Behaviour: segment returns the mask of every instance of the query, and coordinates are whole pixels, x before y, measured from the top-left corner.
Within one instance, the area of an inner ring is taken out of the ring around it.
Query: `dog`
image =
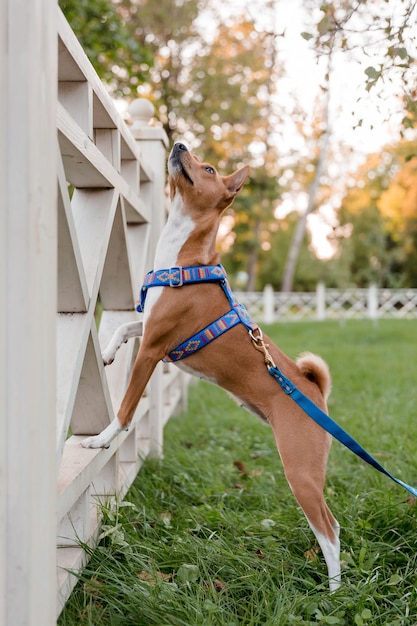
[[[266,367],[265,351],[278,365],[285,376],[324,411],[331,387],[331,379],[328,365],[317,355],[306,353],[295,362],[288,357],[248,319],[246,311],[235,302],[222,272],[215,244],[222,213],[233,201],[249,176],[249,166],[244,166],[227,176],[221,176],[212,165],[201,161],[189,151],[183,143],[175,143],[168,158],[168,174],[171,204],[169,215],[156,248],[153,273],[147,288],[142,289],[144,321],[126,324],[118,329],[103,354],[104,363],[109,364],[114,360],[117,348],[131,337],[142,336],[141,344],[133,367],[129,383],[116,418],[98,435],[82,440],[83,447],[107,447],[119,432],[128,428],[140,399],[155,367],[160,360],[172,360],[187,372],[215,383],[226,390],[244,407],[271,426],[289,485],[319,543],[327,565],[330,591],[335,591],[340,585],[340,555],[339,526],[325,501],[323,493],[331,436],[304,413],[270,376]],[[207,267],[221,274],[220,280],[194,282],[185,280],[187,267],[200,273]],[[187,349],[211,332],[213,320],[218,320],[219,336],[205,343],[202,349],[188,353]],[[225,331],[220,321],[233,317],[234,312],[239,321]],[[255,340],[260,340],[262,349],[254,350]],[[178,353],[187,358],[176,361]]]

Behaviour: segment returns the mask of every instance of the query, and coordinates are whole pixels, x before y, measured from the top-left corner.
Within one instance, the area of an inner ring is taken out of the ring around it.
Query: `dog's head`
[[[247,179],[249,172],[249,166],[244,166],[228,176],[221,176],[211,164],[201,162],[196,156],[191,154],[183,143],[176,143],[172,149],[169,157],[168,166],[171,201],[178,193],[181,198],[184,208],[194,212],[199,211],[205,212],[215,210],[220,213],[231,204]]]

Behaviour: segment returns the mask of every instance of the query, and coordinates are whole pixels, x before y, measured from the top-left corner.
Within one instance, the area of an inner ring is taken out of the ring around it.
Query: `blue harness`
[[[417,497],[417,489],[398,479],[388,471],[374,458],[352,437],[294,385],[281,371],[272,358],[264,341],[261,329],[251,321],[248,313],[245,307],[237,302],[228,282],[226,272],[221,264],[212,266],[175,267],[165,270],[151,271],[146,276],[139,297],[136,308],[138,312],[142,313],[148,288],[157,286],[162,287],[167,286],[177,288],[201,282],[217,282],[223,290],[230,304],[231,308],[228,312],[178,346],[162,360],[169,362],[179,361],[200,349],[227,331],[240,323],[245,326],[256,349],[263,353],[265,364],[269,373],[279,384],[285,393],[312,419],[331,435],[363,460]]]
[[[146,295],[148,288],[158,286],[168,286],[176,288],[201,282],[216,282],[221,286],[228,300],[231,307],[229,311],[200,331],[179,345],[164,358],[164,362],[176,362],[192,354],[235,326],[241,323],[251,332],[257,330],[258,326],[252,322],[245,307],[237,302],[228,282],[226,272],[221,264],[212,266],[202,266],[176,267],[165,270],[152,271],[147,274],[140,292],[139,299],[136,306],[138,313],[143,311]]]

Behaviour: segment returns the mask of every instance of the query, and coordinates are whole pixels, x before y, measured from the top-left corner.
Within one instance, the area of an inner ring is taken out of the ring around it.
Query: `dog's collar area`
[[[180,266],[148,272],[145,277],[136,306],[137,312],[143,312],[146,297],[147,289],[151,287],[161,286],[176,287],[180,287],[201,282],[218,282],[227,281],[227,275],[225,270],[221,264],[216,265],[204,266],[190,266],[184,267]]]

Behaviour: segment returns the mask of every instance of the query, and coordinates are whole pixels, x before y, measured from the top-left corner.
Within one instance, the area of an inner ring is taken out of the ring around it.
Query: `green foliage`
[[[116,626],[206,625],[221,626],[234,624],[280,626],[337,624],[341,626],[410,625],[417,622],[416,567],[416,503],[398,486],[359,460],[342,446],[334,442],[329,462],[326,497],[341,526],[343,585],[336,593],[329,595],[325,565],[307,523],[297,507],[286,482],[269,427],[239,408],[223,391],[205,382],[191,386],[188,412],[166,424],[164,461],[147,461],[122,504],[114,511],[107,511],[101,543],[94,553],[86,547],[92,558],[58,621],[59,626],[111,625]],[[408,482],[417,484],[415,403],[413,393],[417,371],[415,348],[417,321],[380,321],[377,325],[364,321],[277,324],[265,329],[292,358],[305,349],[318,352],[329,362],[334,380],[329,412],[391,471]]]
[[[365,287],[371,282],[387,287],[417,287],[416,245],[417,201],[417,158],[413,156],[415,148],[415,143],[402,143],[377,155],[370,155],[367,161],[360,170],[344,198],[338,213],[339,227],[335,233],[339,240],[339,263],[347,265],[351,283]]]
[[[261,290],[265,284],[271,284],[275,290],[279,290],[282,283],[283,271],[295,228],[299,218],[298,213],[292,212],[285,219],[277,220],[274,226],[274,230],[270,239],[271,247],[268,251],[264,252],[261,258],[260,270],[258,278],[259,282],[258,286]],[[310,249],[311,239],[310,233],[307,231],[304,238],[304,242],[299,255],[293,288],[294,291],[314,291],[318,281],[322,279],[322,275],[325,265],[322,261],[318,259]]]
[[[413,54],[413,29],[416,18],[416,5],[414,0],[405,0],[378,2],[371,0],[364,0],[354,3],[349,0],[332,0],[323,4],[320,0],[307,0],[306,4],[311,13],[313,20],[310,30],[302,33],[303,38],[311,42],[317,54],[328,54],[337,50],[344,52],[356,61],[356,50],[365,51],[369,58],[375,57],[375,63],[366,67],[364,80],[368,91],[384,82],[390,82],[393,76],[400,76],[406,92],[408,94],[407,84],[412,78],[415,61]]]
[[[138,41],[130,23],[118,9],[118,5],[110,0],[59,0],[59,5],[98,74],[102,79],[110,84],[115,95],[124,96],[129,95],[134,92],[138,84],[145,82],[149,77],[149,69],[153,61],[152,55],[147,47]]]
[[[173,138],[173,131],[184,132],[189,128],[189,117],[183,122],[183,117],[187,110],[187,94],[194,88],[189,81],[189,50],[193,48],[198,50],[203,44],[202,34],[197,30],[196,22],[200,12],[205,6],[207,0],[157,0],[141,0],[137,2],[130,0],[121,0],[119,4],[135,38],[146,49],[153,60],[147,83],[143,91],[139,90],[139,95],[144,95],[153,101],[158,112],[158,116],[170,140]]]

